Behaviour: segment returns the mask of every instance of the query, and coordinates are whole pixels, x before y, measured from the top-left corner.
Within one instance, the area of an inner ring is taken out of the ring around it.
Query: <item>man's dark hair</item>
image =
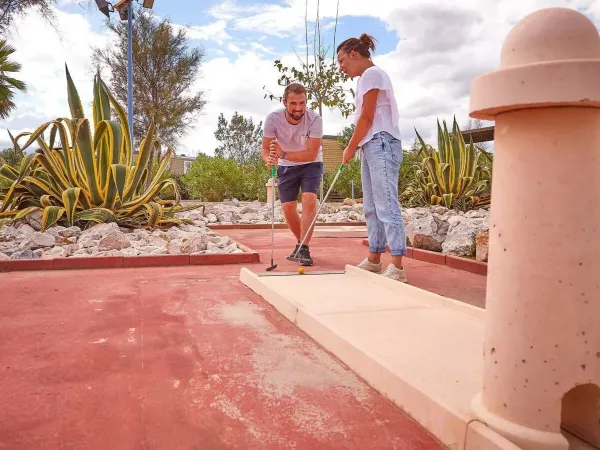
[[[293,82],[286,86],[286,87],[283,94],[283,99],[286,100],[290,92],[297,94],[306,94],[306,89],[302,84],[295,82]]]

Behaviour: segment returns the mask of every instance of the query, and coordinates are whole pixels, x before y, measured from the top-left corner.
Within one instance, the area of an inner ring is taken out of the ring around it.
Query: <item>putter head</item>
[[[277,264],[273,264],[265,269],[267,270],[265,271],[270,271],[274,270],[277,266]]]

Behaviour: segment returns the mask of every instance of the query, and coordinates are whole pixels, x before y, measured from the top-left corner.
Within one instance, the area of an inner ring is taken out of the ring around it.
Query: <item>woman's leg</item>
[[[401,142],[386,133],[382,133],[380,152],[374,152],[369,159],[369,164],[373,194],[375,201],[376,214],[379,220],[383,223],[386,239],[392,255],[392,263],[397,269],[402,269],[402,257],[407,254],[405,229],[398,197],[398,183],[399,169],[402,162],[402,153]]]
[[[363,207],[367,229],[369,248],[368,264],[364,261],[358,265],[358,267],[375,272],[381,272],[381,267],[380,263],[381,255],[386,249],[386,243],[385,230],[383,224],[377,216],[369,160],[369,155],[374,151],[379,151],[376,145],[373,145],[373,141],[370,141],[363,146],[361,153],[361,179],[363,195]]]

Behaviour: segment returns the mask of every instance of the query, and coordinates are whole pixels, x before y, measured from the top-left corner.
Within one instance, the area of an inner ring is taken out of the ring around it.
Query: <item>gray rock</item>
[[[75,237],[75,238],[79,237],[82,233],[82,231],[79,227],[75,226],[73,226],[62,230],[58,232],[59,235],[66,238],[71,238]]]
[[[482,231],[477,234],[475,239],[476,245],[476,252],[475,256],[477,261],[488,262],[489,242],[489,231]]]
[[[48,233],[34,232],[34,233],[27,235],[25,239],[21,243],[18,247],[22,250],[35,250],[40,248],[51,247],[55,245],[56,241],[55,237]]]
[[[9,256],[3,253],[0,253],[0,261],[7,260],[11,259],[10,258]]]
[[[119,226],[113,222],[109,222],[111,223],[106,223],[94,225],[93,227],[89,228],[82,232],[81,237],[85,236],[89,236],[95,240],[99,240],[105,236],[113,232],[121,232]]]
[[[448,221],[450,227],[446,239],[442,245],[442,251],[447,254],[458,256],[475,256],[476,245],[475,244],[475,236],[486,227],[483,219],[467,219],[461,216],[453,216]]]
[[[192,254],[197,253],[203,251],[207,249],[208,239],[207,235],[195,235],[183,241],[181,247],[181,252],[187,254]]]
[[[12,254],[10,257],[11,260],[23,260],[34,259],[38,259],[38,256],[31,250],[19,250]]]
[[[36,232],[36,230],[29,225],[28,224],[24,224],[20,226],[17,229],[20,233],[26,236],[30,235]]]
[[[40,231],[41,229],[41,225],[43,214],[42,210],[34,210],[25,217],[25,221],[36,231]]]
[[[177,240],[173,240],[167,244],[166,249],[168,254],[181,254],[181,242]]]
[[[126,248],[131,247],[131,243],[125,234],[119,231],[113,231],[101,239],[98,246],[98,251],[105,251],[120,250]]]
[[[442,252],[442,245],[448,233],[449,224],[439,216],[427,215],[415,218],[405,227],[407,237],[413,247],[431,251]]]
[[[55,257],[65,257],[69,256],[69,254],[68,250],[63,247],[54,247],[44,254],[46,255],[44,256]]]

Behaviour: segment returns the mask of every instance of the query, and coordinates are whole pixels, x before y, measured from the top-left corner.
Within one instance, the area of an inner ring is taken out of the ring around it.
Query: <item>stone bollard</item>
[[[500,70],[476,78],[471,85],[470,117],[495,121],[495,141],[486,307],[483,388],[471,404],[477,418],[525,450],[568,449],[567,436],[573,434],[600,449],[600,200],[600,37],[594,24],[578,11],[564,8],[550,8],[537,11],[516,24],[502,47]],[[570,433],[561,434],[561,426]]]
[[[271,177],[265,185],[265,186],[267,190],[267,204],[271,204],[273,201],[273,197],[275,194],[274,181],[272,177]]]

